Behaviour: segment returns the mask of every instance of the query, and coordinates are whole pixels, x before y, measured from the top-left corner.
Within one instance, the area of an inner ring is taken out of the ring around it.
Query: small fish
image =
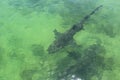
[[[55,37],[55,41],[49,46],[47,50],[49,54],[50,52],[51,54],[57,52],[66,46],[70,44],[76,43],[75,42],[73,38],[74,35],[81,30],[83,30],[83,25],[88,18],[91,18],[89,17],[95,13],[95,12],[99,10],[100,7],[101,9],[102,5],[101,5],[99,6],[95,9],[89,14],[84,17],[80,22],[72,26],[69,30],[64,33],[60,33],[56,31],[58,30],[54,30],[54,32],[56,36]]]

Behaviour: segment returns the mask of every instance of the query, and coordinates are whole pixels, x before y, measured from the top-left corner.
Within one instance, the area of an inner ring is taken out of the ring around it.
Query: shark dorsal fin
[[[53,32],[54,32],[55,36],[55,38],[57,38],[61,36],[63,34],[59,32],[55,29]]]

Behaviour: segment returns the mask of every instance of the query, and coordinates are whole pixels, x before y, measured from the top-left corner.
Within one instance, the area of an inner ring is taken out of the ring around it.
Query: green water
[[[68,68],[72,65],[76,65],[79,64],[79,61],[73,58],[76,58],[76,57],[73,53],[71,58],[67,55],[69,54],[64,51],[57,54],[52,54],[52,55],[47,52],[47,49],[49,46],[55,39],[55,35],[53,31],[56,29],[56,30],[60,32],[64,32],[69,29],[72,25],[78,22],[86,15],[101,4],[103,5],[103,7],[93,15],[91,17],[84,25],[84,30],[80,31],[76,34],[74,36],[75,41],[77,44],[82,46],[82,50],[81,48],[77,48],[78,52],[81,52],[84,56],[83,55],[83,61],[82,63],[86,63],[84,61],[88,61],[84,58],[88,56],[86,50],[94,48],[90,45],[98,44],[100,44],[95,46],[95,49],[94,53],[96,50],[96,54],[103,53],[100,58],[105,58],[100,60],[96,59],[98,61],[96,65],[97,66],[92,66],[92,71],[87,71],[85,70],[89,68],[88,67],[83,71],[84,72],[79,74],[76,72],[78,67],[73,70],[73,74],[78,75],[79,78],[84,78],[87,80],[120,80],[120,53],[120,44],[120,27],[119,29],[120,23],[120,13],[119,0],[114,1],[112,0],[5,0],[1,0],[0,5],[0,80],[59,80],[58,75],[65,71]],[[100,67],[98,68],[97,64],[104,64],[108,68],[102,69],[105,67]],[[102,74],[101,79],[99,78],[99,74],[94,73],[95,70],[100,71],[98,73]],[[91,76],[87,76],[90,74],[95,74]],[[81,74],[87,74],[86,77],[83,75]],[[72,49],[68,47],[69,50],[73,50]],[[79,55],[78,53],[77,57],[78,59]],[[69,78],[65,80],[71,80]],[[87,56],[84,55],[86,53]],[[87,58],[90,59],[92,58]]]

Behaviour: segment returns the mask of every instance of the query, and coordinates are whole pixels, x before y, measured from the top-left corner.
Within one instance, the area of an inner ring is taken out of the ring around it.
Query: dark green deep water
[[[120,22],[120,4],[119,0],[62,0],[1,0],[0,3],[0,80],[120,80]],[[104,6],[100,9],[85,22],[84,26],[84,30],[77,32],[74,36],[74,41],[81,47],[69,47],[69,45],[64,49],[54,54],[50,54],[46,51],[49,46],[55,39],[55,35],[53,31],[56,29],[59,32],[63,33],[71,27],[78,22],[85,16],[100,5]],[[70,79],[74,77],[80,79]]]

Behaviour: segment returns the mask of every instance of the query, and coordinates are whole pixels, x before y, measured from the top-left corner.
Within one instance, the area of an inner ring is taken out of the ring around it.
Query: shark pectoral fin
[[[77,45],[74,39],[73,38],[65,48],[67,52],[70,52],[74,50],[74,49]]]
[[[59,32],[55,29],[53,32],[54,32],[55,36],[55,38],[57,38],[61,36],[63,34]]]
[[[77,44],[75,40],[73,38],[69,43],[69,45],[67,45],[66,50],[68,52],[77,51],[79,47],[80,49],[81,47],[81,46]]]

